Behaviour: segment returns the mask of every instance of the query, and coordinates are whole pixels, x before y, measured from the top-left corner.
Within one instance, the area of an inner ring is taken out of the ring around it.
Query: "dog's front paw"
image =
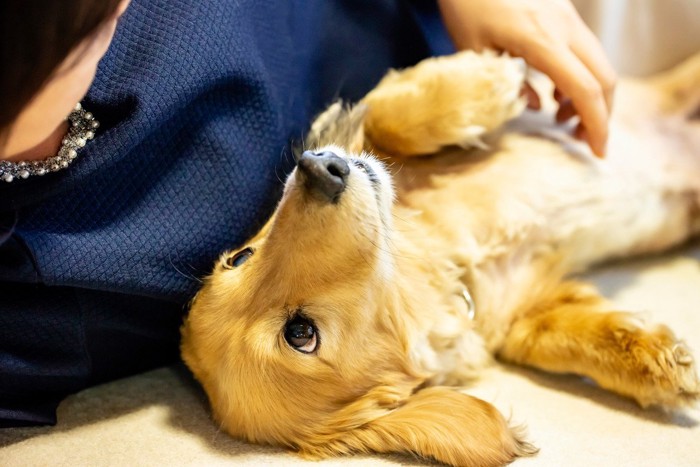
[[[672,408],[694,405],[700,398],[700,382],[697,375],[694,360],[689,350],[683,342],[677,342],[670,349],[666,348],[662,351],[659,366],[663,372],[660,378],[657,391],[653,391],[648,398],[641,397],[639,402],[642,406],[655,405]]]
[[[574,373],[592,378],[601,387],[635,400],[643,407],[656,406],[672,409],[692,405],[700,398],[700,386],[693,358],[688,348],[664,325],[650,326],[631,313],[605,311],[610,305],[588,285],[575,282],[563,282],[551,298],[514,323],[499,353],[500,357],[508,361],[529,365],[557,373]]]
[[[525,76],[525,62],[490,52],[479,54],[469,51],[449,56],[427,59],[416,66],[402,71],[391,71],[362,102],[369,107],[364,129],[372,148],[390,156],[404,156],[432,154],[447,146],[455,145],[465,147],[482,146],[481,137],[498,128],[507,121],[519,115],[525,109],[525,102],[520,95]]]
[[[634,398],[642,407],[659,406],[672,409],[692,405],[700,398],[700,382],[697,375],[694,359],[688,347],[682,342],[677,340],[668,327],[660,326],[650,330],[639,328],[623,328],[615,330],[614,335],[619,351],[618,356],[624,369],[619,374],[622,379],[619,383],[625,393]]]

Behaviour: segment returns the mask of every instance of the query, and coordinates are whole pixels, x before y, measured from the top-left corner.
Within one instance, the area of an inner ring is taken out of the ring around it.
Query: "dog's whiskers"
[[[184,277],[195,281],[201,284],[204,282],[198,277],[193,274],[189,274],[185,272],[178,268],[176,264],[173,262],[173,258],[170,256],[167,258],[171,265],[175,270],[177,272]],[[197,272],[195,268],[191,265],[184,263],[186,264],[183,265],[188,266],[194,270],[194,272]]]

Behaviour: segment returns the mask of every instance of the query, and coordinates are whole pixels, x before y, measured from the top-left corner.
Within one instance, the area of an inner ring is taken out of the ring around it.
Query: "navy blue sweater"
[[[426,33],[442,42],[430,1],[408,3],[392,0],[135,0],[121,21],[112,45],[83,104],[103,125],[69,170],[0,186],[0,426],[55,423],[55,407],[64,396],[90,385],[177,360],[179,328],[188,300],[221,251],[242,244],[271,212],[293,162],[290,144],[300,139],[314,115],[336,98],[359,99],[391,67],[408,66],[431,52]]]

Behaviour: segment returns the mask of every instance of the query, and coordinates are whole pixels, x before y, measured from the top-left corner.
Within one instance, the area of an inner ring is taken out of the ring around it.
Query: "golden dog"
[[[522,62],[506,57],[466,52],[449,57],[431,59],[403,72],[390,72],[357,107],[332,106],[312,125],[305,152],[289,177],[279,207],[264,228],[241,249],[224,254],[194,300],[183,330],[182,356],[207,393],[216,419],[229,434],[254,442],[287,446],[312,459],[354,452],[405,452],[453,465],[500,465],[535,451],[492,405],[451,388],[472,380],[493,358],[559,373],[577,373],[644,406],[681,407],[698,401],[700,386],[690,352],[667,327],[647,325],[632,314],[617,310],[590,286],[565,278],[602,260],[664,250],[700,232],[700,126],[693,112],[700,100],[700,55],[668,74],[642,82],[627,80],[619,85],[607,160],[597,161],[552,121],[551,113],[525,113],[519,93],[526,75]]]

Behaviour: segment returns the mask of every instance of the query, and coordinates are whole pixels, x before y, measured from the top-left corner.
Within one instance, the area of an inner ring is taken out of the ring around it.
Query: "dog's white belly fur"
[[[417,232],[414,242],[431,242],[421,251],[435,251],[435,257],[425,261],[446,261],[451,263],[455,283],[444,286],[443,307],[436,307],[436,321],[423,327],[432,331],[415,339],[414,358],[435,376],[434,382],[463,382],[489,361],[488,355],[499,348],[512,321],[540,290],[545,291],[550,284],[542,283],[543,277],[558,278],[607,259],[661,250],[681,242],[698,229],[697,214],[700,196],[700,154],[693,154],[690,139],[698,133],[667,134],[662,120],[649,127],[649,121],[615,121],[607,160],[596,160],[573,142],[567,154],[566,144],[541,138],[551,129],[537,114],[519,119],[503,136],[494,141],[492,150],[467,152],[462,150],[435,158],[406,160],[395,169],[398,199],[396,221],[399,231],[401,222],[411,223],[405,230]],[[477,315],[474,323],[463,319],[464,302],[459,295],[462,287],[468,288],[475,300]],[[532,118],[540,136],[527,134],[528,118]],[[642,144],[635,136],[640,131],[646,131]]]

